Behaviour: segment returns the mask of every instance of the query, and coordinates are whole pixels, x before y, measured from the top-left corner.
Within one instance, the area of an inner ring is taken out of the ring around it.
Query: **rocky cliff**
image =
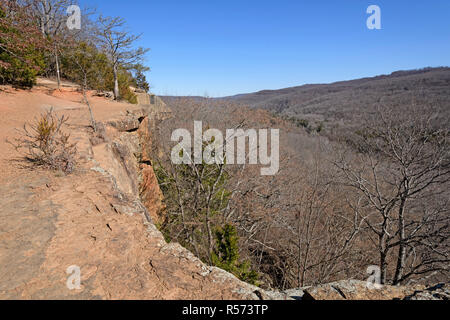
[[[177,244],[167,244],[153,222],[158,219],[157,209],[161,204],[161,197],[155,176],[149,160],[142,152],[142,144],[148,141],[152,111],[146,107],[112,104],[102,114],[99,100],[92,100],[97,119],[102,121],[104,129],[100,136],[94,136],[86,124],[86,109],[78,102],[68,108],[67,101],[51,98],[36,92],[37,111],[47,108],[41,102],[47,98],[58,113],[68,114],[72,118],[68,127],[72,139],[76,141],[80,158],[77,170],[70,176],[38,170],[15,168],[17,174],[1,181],[0,218],[2,222],[0,233],[0,299],[259,299],[259,289],[242,282],[225,271],[205,265],[188,251]],[[79,267],[81,274],[81,288],[72,290],[68,288],[67,282],[71,274],[66,273],[71,266]],[[8,99],[15,100],[21,97],[10,95]],[[20,104],[18,100],[16,112],[20,111]]]

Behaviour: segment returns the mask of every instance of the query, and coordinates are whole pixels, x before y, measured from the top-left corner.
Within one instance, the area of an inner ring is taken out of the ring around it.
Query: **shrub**
[[[63,53],[61,59],[62,73],[63,77],[82,85],[86,85],[86,89],[90,89],[100,91],[111,91],[113,88],[113,73],[106,55],[98,50],[96,47],[85,42],[81,42],[73,47],[67,48]]]
[[[121,86],[120,89],[120,95],[124,101],[125,100],[132,104],[138,104],[137,96],[133,93],[129,87]]]
[[[119,87],[120,95],[121,99],[125,100],[130,103],[133,104],[137,104],[138,102],[137,97],[134,93],[129,87],[133,84],[133,80],[131,76],[128,72],[124,71],[123,71],[119,73]]]
[[[53,109],[51,109],[31,123],[26,123],[20,131],[20,137],[13,142],[9,142],[20,152],[23,152],[26,159],[36,165],[44,167],[48,169],[62,171],[67,174],[73,172],[76,163],[75,159],[76,151],[76,145],[69,142],[70,136],[62,131],[62,126],[69,120],[64,116],[58,117],[53,113]]]
[[[35,83],[37,75],[44,65],[42,56],[38,53],[27,53],[23,59],[20,59],[0,50],[0,61],[2,61],[6,67],[0,66],[0,83],[9,83],[16,87],[21,88],[31,88]]]
[[[231,224],[227,224],[222,228],[218,228],[216,231],[216,249],[212,256],[212,260],[214,265],[227,271],[233,274],[243,281],[256,285],[259,277],[257,272],[251,270],[250,263],[248,262],[239,262],[240,257],[239,252],[239,238],[235,227]]]
[[[37,29],[29,19],[24,10],[19,8],[11,2],[7,5],[6,3],[0,3],[0,84],[8,83],[18,87],[33,87],[36,77],[45,65],[42,51],[44,47],[42,38]],[[9,6],[12,6],[7,14],[8,10],[5,9]]]

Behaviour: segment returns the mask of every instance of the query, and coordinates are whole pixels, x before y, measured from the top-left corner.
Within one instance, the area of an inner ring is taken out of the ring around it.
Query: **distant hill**
[[[434,105],[444,112],[450,112],[450,68],[446,67],[439,68],[427,68],[418,70],[398,71],[388,75],[381,75],[376,77],[345,81],[328,84],[312,84],[278,90],[266,90],[254,93],[244,94],[222,98],[244,104],[253,108],[264,109],[284,116],[316,121],[346,121],[353,120],[364,111],[370,111],[378,104],[401,105],[414,103],[429,103]]]
[[[397,71],[387,75],[337,82],[329,84],[310,84],[277,90],[265,90],[258,92],[211,99],[217,101],[223,100],[256,109],[266,110],[280,117],[291,120],[298,126],[308,126],[313,129],[319,127],[325,129],[358,127],[365,113],[375,111],[378,105],[386,105],[393,108],[397,106],[408,106],[414,104],[428,105],[433,106],[439,111],[438,122],[442,127],[448,127],[448,119],[450,115],[450,67],[440,67],[403,71]],[[171,99],[182,98],[201,102],[207,98],[197,96],[183,97],[166,96],[161,98],[168,104]]]

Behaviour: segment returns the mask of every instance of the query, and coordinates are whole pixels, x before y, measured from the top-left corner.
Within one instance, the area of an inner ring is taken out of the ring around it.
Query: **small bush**
[[[120,90],[120,94],[121,98],[131,104],[138,104],[138,100],[136,95],[133,93],[129,87],[121,87]]]
[[[132,104],[138,104],[137,96],[134,93],[130,88],[130,87],[133,83],[133,79],[130,73],[129,73],[125,71],[121,71],[123,72],[119,72],[119,84],[120,98]]]
[[[69,135],[62,132],[62,126],[69,120],[65,116],[57,117],[51,109],[31,123],[26,123],[20,131],[20,137],[11,143],[18,151],[23,153],[26,159],[36,165],[44,167],[48,169],[61,171],[67,174],[73,172],[76,163],[75,159],[76,151],[76,145],[69,143]]]
[[[254,285],[258,284],[259,275],[256,271],[252,270],[249,262],[239,262],[240,258],[239,251],[239,238],[236,229],[233,225],[227,224],[222,228],[218,228],[216,231],[216,244],[217,248],[212,255],[212,260],[214,265],[237,276],[241,280]]]
[[[31,88],[35,84],[38,73],[43,68],[44,64],[40,57],[38,53],[34,54],[27,54],[26,57],[27,60],[15,58],[14,56],[9,55],[5,52],[0,51],[0,62],[2,62],[9,67],[5,68],[0,65],[0,84],[11,84],[17,88]]]

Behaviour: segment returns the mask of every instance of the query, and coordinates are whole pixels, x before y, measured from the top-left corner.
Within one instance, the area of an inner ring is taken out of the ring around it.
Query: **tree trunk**
[[[297,246],[298,246],[297,256],[298,274],[297,285],[299,288],[304,286],[304,282],[306,270],[306,263],[302,265],[302,255],[301,257],[302,251],[302,247],[301,234],[300,223],[298,222],[297,234],[298,238]],[[300,219],[297,220],[300,221]]]
[[[85,74],[84,78],[83,95],[83,96],[88,107],[90,113],[91,123],[91,124],[93,128],[94,132],[97,132],[97,129],[95,120],[93,114],[92,109],[88,100],[86,92],[87,84],[87,79]]]
[[[210,221],[209,213],[209,209],[208,207],[206,215],[205,220],[206,229],[208,237],[208,258],[210,261],[211,264],[212,262],[211,258],[214,250],[214,241],[211,228]]]
[[[387,235],[386,228],[387,220],[385,217],[385,220],[383,224],[382,233],[379,238],[379,242],[380,264],[379,266],[380,270],[380,279],[381,285],[385,285],[387,280],[387,264],[386,260],[388,251],[387,248]]]
[[[61,85],[60,70],[59,62],[58,51],[56,45],[55,46],[55,54],[56,66],[57,80],[58,90],[59,90]]]
[[[404,211],[406,200],[402,199],[399,209],[398,225],[399,231],[399,239],[400,243],[399,248],[396,270],[393,283],[395,285],[399,285],[402,278],[404,269],[406,253],[406,246],[404,242],[405,238],[405,230]]]
[[[116,63],[113,67],[114,79],[114,98],[115,100],[119,100],[120,96],[119,84],[118,77],[118,68]]]
[[[386,253],[382,252],[380,255],[380,283],[381,285],[385,285],[386,284],[387,276],[387,268],[386,257]]]

